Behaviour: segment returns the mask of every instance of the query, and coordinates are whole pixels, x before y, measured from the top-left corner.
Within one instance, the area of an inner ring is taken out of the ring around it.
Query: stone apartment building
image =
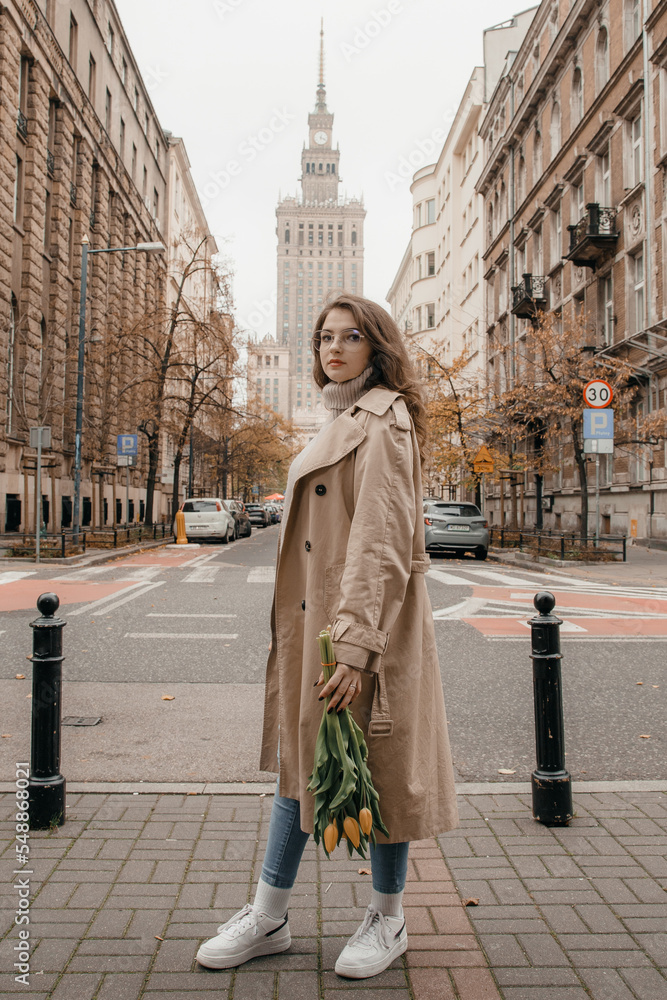
[[[435,129],[432,140],[441,143],[436,161],[417,170],[412,179],[413,221],[411,237],[387,297],[394,318],[410,344],[428,351],[436,350],[448,365],[464,353],[469,358],[463,377],[483,379],[486,362],[482,288],[483,219],[484,203],[476,188],[484,163],[484,151],[478,134],[490,97],[503,70],[508,52],[518,49],[537,8],[532,8],[484,32],[484,65],[473,69],[450,128],[441,136]],[[451,499],[461,492],[460,484],[430,484],[447,487]],[[423,378],[427,373],[427,362],[417,354],[417,366]]]
[[[290,387],[290,345],[267,333],[261,340],[252,340],[248,342],[247,391],[248,399],[253,398],[289,419]]]
[[[507,62],[479,128],[484,160],[476,188],[484,203],[482,264],[487,373],[490,381],[501,389],[513,379],[512,358],[528,328],[534,308],[552,311],[560,324],[569,322],[576,312],[584,316],[590,335],[589,349],[623,356],[632,365],[641,389],[635,417],[664,406],[667,400],[667,258],[663,250],[667,229],[667,3],[658,0],[543,0],[518,50]],[[601,458],[601,531],[667,539],[667,445],[662,439],[654,444],[628,444]],[[572,446],[565,433],[553,435],[552,471],[544,477],[544,527],[568,530],[579,529],[579,487]],[[538,523],[538,489],[533,475],[525,475],[526,527]],[[500,524],[500,496],[498,487],[488,501],[493,524]]]
[[[71,526],[72,512],[78,328],[82,239],[87,235],[91,248],[132,247],[145,242],[168,242],[167,190],[170,150],[112,0],[11,0],[0,7],[0,391],[4,397],[0,427],[0,532],[35,531],[38,494],[42,498],[43,521],[50,532]],[[131,392],[119,394],[119,385],[129,382],[129,356],[118,348],[118,331],[127,331],[166,298],[169,257],[132,251],[90,256],[88,274],[81,507],[83,527],[124,521],[125,472],[116,468],[116,433],[136,433],[137,416]],[[147,460],[141,434],[138,465],[130,471],[130,519],[143,519]],[[51,427],[52,447],[45,454],[41,489],[35,490],[35,451],[29,447],[28,429],[33,426]],[[165,503],[157,502],[153,511],[158,520]]]

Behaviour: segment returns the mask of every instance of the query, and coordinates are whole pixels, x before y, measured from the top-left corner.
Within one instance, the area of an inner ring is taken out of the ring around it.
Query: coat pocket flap
[[[345,641],[384,655],[389,639],[389,634],[368,625],[338,619],[332,623],[330,631],[332,641],[336,641],[345,635]]]

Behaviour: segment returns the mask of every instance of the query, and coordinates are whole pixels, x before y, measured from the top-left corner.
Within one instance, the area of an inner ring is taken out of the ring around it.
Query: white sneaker
[[[198,962],[207,968],[220,969],[235,967],[254,957],[282,952],[290,948],[291,940],[287,912],[283,918],[275,919],[259,911],[252,904],[248,904],[218,929],[218,934],[200,946],[196,957]]]
[[[349,940],[336,962],[335,970],[338,975],[349,978],[360,979],[372,977],[385,970],[395,958],[406,952],[408,941],[404,915],[399,917],[383,915],[370,904],[361,925]]]

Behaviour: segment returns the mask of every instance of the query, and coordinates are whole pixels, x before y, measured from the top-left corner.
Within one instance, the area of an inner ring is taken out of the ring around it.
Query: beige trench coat
[[[303,460],[294,488],[287,519],[283,522],[271,619],[272,641],[267,666],[261,769],[279,772],[280,794],[300,801],[302,830],[313,832],[313,796],[307,789],[323,705],[314,686],[321,670],[316,634],[330,624],[337,661],[362,669],[362,692],[351,708],[368,741],[370,766],[390,842],[419,840],[451,830],[458,822],[451,757],[432,615],[424,575],[430,563],[425,552],[420,461],[415,430],[402,396],[378,385],[323,429]],[[280,767],[276,757],[280,736]]]

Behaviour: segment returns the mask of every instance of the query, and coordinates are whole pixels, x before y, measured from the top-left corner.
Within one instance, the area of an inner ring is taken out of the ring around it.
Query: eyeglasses
[[[313,335],[311,343],[314,349],[319,352],[323,350],[330,350],[337,338],[342,347],[352,353],[359,350],[363,342],[367,338],[356,329],[351,329],[337,335],[321,331],[316,331]]]

